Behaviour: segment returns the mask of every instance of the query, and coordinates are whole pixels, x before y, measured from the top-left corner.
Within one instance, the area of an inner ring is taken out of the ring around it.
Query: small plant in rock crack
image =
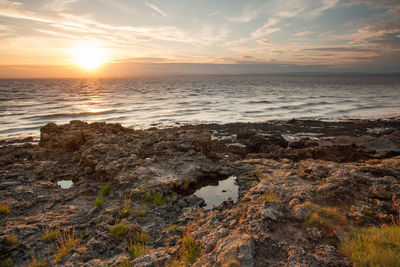
[[[104,204],[104,199],[100,196],[96,198],[94,202],[94,206],[98,207],[98,208],[103,206]]]
[[[121,261],[118,265],[118,267],[131,267],[130,260],[129,258],[125,258],[125,259]]]
[[[39,261],[37,260],[32,256],[32,262],[28,264],[28,267],[46,267],[47,265],[47,260],[45,257],[44,259]]]
[[[12,258],[10,257],[8,257],[8,258],[1,262],[0,261],[0,266],[3,267],[12,267],[14,266],[14,262]]]
[[[146,215],[147,215],[147,209],[146,205],[142,206],[144,207],[138,208],[135,210],[135,214],[140,217],[142,217]]]
[[[146,193],[145,198],[146,203],[149,204],[154,204],[160,206],[161,206],[170,200],[168,196],[166,196],[164,197],[162,192],[154,192],[152,193]]]
[[[132,239],[132,237],[130,237],[130,245],[128,248],[129,253],[132,259],[138,258],[142,255],[147,254],[149,250],[148,245],[147,245],[150,240],[150,235],[149,237],[146,233],[140,232],[135,232]]]
[[[196,261],[198,257],[200,257],[201,250],[200,246],[196,243],[195,239],[190,235],[190,227],[188,226],[186,231],[183,236],[182,241],[181,255],[185,262],[192,264]]]
[[[263,196],[262,198],[264,202],[280,202],[282,197],[277,194],[271,191],[270,192],[266,192]]]
[[[9,214],[10,212],[10,208],[8,204],[0,204],[0,214]]]
[[[123,207],[121,208],[119,212],[119,216],[120,218],[124,218],[128,217],[131,213],[130,204],[131,206],[131,199],[129,198],[125,198]]]
[[[54,241],[58,238],[60,234],[60,230],[58,229],[51,230],[47,229],[46,231],[41,237],[42,240],[49,243]]]
[[[75,232],[73,228],[72,231],[61,234],[61,235],[58,239],[58,243],[56,253],[55,262],[56,264],[60,262],[63,258],[67,256],[72,248],[80,241],[80,238],[75,235]]]
[[[110,228],[110,235],[117,239],[121,239],[120,238],[128,233],[129,225],[125,223],[120,223],[116,225],[115,225]]]
[[[103,196],[107,196],[110,190],[110,185],[108,182],[107,184],[103,186],[100,190],[100,195]]]
[[[324,207],[314,203],[308,201],[304,203],[312,212],[312,213],[304,223],[306,227],[307,226],[317,227],[318,228],[326,233],[331,233],[343,223],[344,217],[340,215],[336,208],[330,207]]]

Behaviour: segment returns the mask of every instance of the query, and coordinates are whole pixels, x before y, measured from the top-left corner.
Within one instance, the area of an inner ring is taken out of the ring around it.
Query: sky
[[[49,77],[87,75],[77,62],[77,56],[100,48],[103,63],[96,71],[99,76],[125,76],[147,74],[220,74],[302,72],[352,72],[391,73],[400,71],[400,0],[266,0],[262,1],[216,0],[95,0],[22,0],[18,1],[0,0],[0,77]]]

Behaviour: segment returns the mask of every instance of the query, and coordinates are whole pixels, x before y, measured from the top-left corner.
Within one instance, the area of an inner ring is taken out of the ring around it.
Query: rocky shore
[[[222,125],[188,125],[174,128],[138,130],[125,128],[118,124],[71,122],[65,125],[48,124],[41,128],[41,135],[39,145],[28,138],[18,142],[6,140],[0,141],[0,261],[18,266],[124,266],[289,266],[352,266],[352,262],[339,249],[340,242],[346,241],[353,230],[362,227],[392,223],[397,211],[393,201],[400,192],[400,119],[384,120],[358,120],[331,122],[294,120],[263,123],[238,123]],[[198,188],[234,176],[238,187],[238,201],[228,199],[214,209],[204,209],[204,200],[193,194]],[[312,220],[316,216],[323,217],[326,212],[331,214],[326,222]],[[59,181],[72,181],[72,187],[61,188]]]

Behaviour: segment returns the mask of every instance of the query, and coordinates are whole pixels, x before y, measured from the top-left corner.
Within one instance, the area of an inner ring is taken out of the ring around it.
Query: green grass
[[[110,184],[109,183],[105,185],[100,189],[100,195],[103,196],[107,196],[109,192],[110,188]]]
[[[390,226],[375,227],[363,228],[353,234],[350,240],[341,244],[340,249],[345,255],[351,259],[355,266],[399,266],[400,260],[400,225],[392,225]]]
[[[45,234],[43,234],[41,238],[42,238],[42,240],[49,243],[54,241],[58,238],[60,234],[60,230],[58,229],[54,229],[56,230],[50,230],[52,231],[47,230]]]
[[[120,218],[124,218],[128,217],[131,213],[130,204],[131,206],[131,199],[127,198],[124,201],[124,206],[120,209],[119,214]]]
[[[47,261],[48,260],[44,259],[40,261],[37,261],[33,259],[33,262],[27,266],[30,267],[46,267],[47,265]]]
[[[13,258],[12,260],[9,256],[8,258],[3,261],[2,261],[0,266],[3,267],[10,267],[14,266],[14,263]]]
[[[11,235],[7,235],[5,239],[6,243],[9,245],[14,246],[18,245],[18,238],[16,234],[9,234]]]
[[[281,200],[280,196],[279,196],[273,192],[268,192],[264,194],[262,198],[264,202],[280,202]]]
[[[118,267],[131,267],[130,260],[129,258],[125,258],[123,261],[118,264]]]
[[[73,230],[69,233],[65,233],[60,236],[58,240],[57,251],[56,250],[55,262],[56,264],[60,262],[62,259],[68,255],[73,246],[77,244],[80,240],[75,234],[74,230]]]
[[[305,204],[312,212],[308,219],[304,222],[305,226],[310,227],[316,227],[326,233],[330,233],[340,226],[344,219],[338,212],[336,208],[328,207],[324,207],[307,201]]]
[[[136,232],[133,236],[133,242],[131,238],[130,241],[130,245],[128,248],[129,253],[132,259],[138,258],[142,255],[147,254],[149,250],[148,245],[147,245],[150,240],[150,236],[145,233],[141,232]]]
[[[125,223],[121,223],[110,227],[110,235],[118,239],[127,234],[128,232],[129,225]]]
[[[0,214],[9,214],[10,212],[10,208],[8,204],[0,204]]]
[[[195,239],[190,235],[189,230],[187,230],[182,240],[182,244],[181,255],[185,262],[192,264],[196,261],[198,257],[200,257],[201,250],[200,246],[196,243]]]
[[[179,231],[177,229],[178,226],[175,224],[172,225],[165,229],[167,231],[165,232],[172,233]]]
[[[145,199],[146,203],[151,204],[151,203],[156,205],[160,206],[164,204],[170,200],[168,196],[164,197],[162,192],[153,192],[152,194],[148,193],[146,193]]]
[[[135,232],[135,235],[134,233],[133,238],[134,242],[139,242],[145,244],[147,244],[151,239],[151,238],[147,233],[143,232]]]
[[[94,202],[94,206],[98,207],[102,207],[104,205],[104,201],[102,197],[97,197],[99,198],[96,198]]]
[[[146,215],[147,215],[147,213],[146,206],[143,207],[145,208],[139,208],[135,210],[135,214],[140,217],[142,217]]]
[[[130,208],[124,207],[119,211],[119,214],[120,218],[127,218],[131,213],[131,212]]]
[[[14,262],[12,258],[10,257],[8,257],[8,258],[1,262],[1,267],[10,267],[14,266]]]
[[[130,255],[132,259],[135,259],[139,257],[148,253],[149,249],[147,245],[140,243],[133,243],[132,245],[131,243],[128,249]]]
[[[188,265],[183,262],[179,261],[176,259],[173,260],[173,261],[166,264],[166,267],[185,267]]]

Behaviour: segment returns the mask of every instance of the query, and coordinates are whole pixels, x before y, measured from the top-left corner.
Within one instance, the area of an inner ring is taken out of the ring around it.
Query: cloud
[[[317,48],[310,48],[302,49],[302,51],[322,52],[353,52],[362,53],[368,52],[372,52],[376,51],[371,49],[359,47],[319,47]]]
[[[262,40],[257,40],[258,43],[265,45],[271,45],[272,43],[272,42],[266,39],[260,39]]]
[[[230,16],[226,17],[227,20],[231,22],[242,23],[247,23],[252,21],[259,16],[259,11],[255,10],[251,10],[253,11],[245,11],[242,15],[238,16]]]
[[[146,36],[153,39],[186,43],[193,43],[200,42],[200,40],[196,40],[190,37],[188,33],[176,27],[170,26],[141,27],[127,26],[117,26],[99,22],[89,17],[75,15],[68,13],[58,13],[51,16],[45,16],[26,10],[21,9],[13,5],[4,5],[0,5],[0,16],[11,18],[37,22],[50,27],[61,29],[75,33],[87,33],[91,35],[97,34],[97,38],[102,39],[109,37],[113,37],[124,38],[133,37],[133,41],[138,36]],[[121,34],[121,32],[129,33],[129,35]],[[34,25],[30,25],[28,26],[35,27]]]
[[[299,37],[310,35],[314,33],[315,32],[307,31],[302,31],[304,32],[299,32],[293,35]]]
[[[59,12],[64,11],[72,4],[78,1],[79,0],[52,0],[44,5],[44,9]]]
[[[281,29],[277,27],[271,28],[271,26],[274,26],[279,20],[276,18],[270,18],[265,24],[257,29],[251,34],[254,38],[258,38],[263,36],[266,35],[270,34],[274,32],[281,31]]]
[[[373,8],[380,9],[387,9],[387,12],[390,14],[400,14],[400,5],[398,0],[359,0],[349,3],[352,4],[362,4]]]
[[[156,5],[148,2],[147,1],[145,2],[146,6],[155,11],[161,15],[165,17],[167,17],[167,14]]]
[[[393,20],[384,22],[366,26],[358,31],[360,37],[355,40],[351,43],[357,44],[372,45],[378,46],[374,49],[384,49],[399,50],[400,46],[400,19],[395,19]]]
[[[265,27],[265,25],[259,28],[255,31],[252,34],[253,37],[258,38],[267,35],[277,32],[282,31],[281,28],[277,27],[271,28]]]

